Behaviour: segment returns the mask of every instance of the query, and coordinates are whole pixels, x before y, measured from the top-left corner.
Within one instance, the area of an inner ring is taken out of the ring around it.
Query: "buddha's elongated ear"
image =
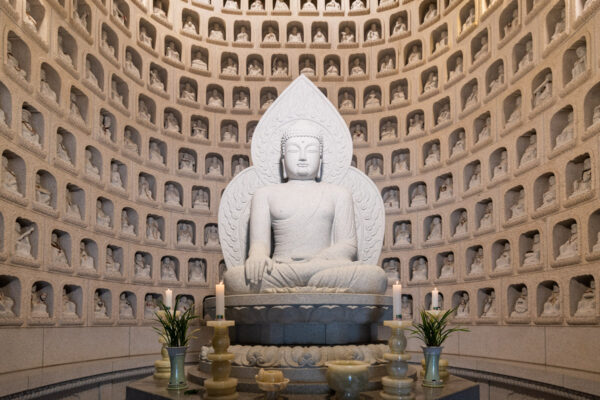
[[[285,166],[284,158],[282,156],[281,161],[282,177],[284,181],[288,179],[288,178]]]
[[[316,178],[317,181],[321,181],[323,170],[323,165],[322,158],[320,158],[319,165]]]

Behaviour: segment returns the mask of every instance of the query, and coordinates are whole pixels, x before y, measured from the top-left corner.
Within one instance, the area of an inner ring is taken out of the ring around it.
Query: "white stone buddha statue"
[[[510,219],[515,219],[525,215],[526,210],[525,209],[525,193],[524,189],[520,189],[518,197],[515,203],[510,207],[511,213]]]
[[[405,320],[412,320],[412,299],[408,296],[405,295],[401,297],[401,307],[402,319]]]
[[[218,157],[214,156],[215,157],[209,157],[207,160],[207,176],[219,176],[217,177],[223,176],[223,170],[221,162]]]
[[[17,74],[19,76],[24,79],[27,79],[27,71],[21,68],[19,60],[13,55],[12,50],[12,45],[13,45],[11,40],[6,40],[6,64],[14,70]],[[60,39],[60,34],[59,37]]]
[[[529,143],[527,147],[523,153],[520,160],[519,166],[523,166],[530,162],[535,160],[537,157],[537,135],[533,132],[529,137]]]
[[[481,165],[482,164],[479,163],[475,164],[473,172],[469,180],[468,189],[471,189],[476,187],[480,185],[481,183]]]
[[[157,17],[161,19],[166,19],[167,17],[167,13],[164,8],[162,0],[154,0],[153,10],[153,14]]]
[[[389,119],[382,125],[380,135],[380,140],[395,139],[397,136],[397,132],[395,123],[393,123],[391,119]]]
[[[493,207],[492,202],[488,202],[484,211],[484,213],[481,218],[479,222],[479,229],[482,230],[489,228],[493,226],[493,214],[492,216]]]
[[[463,32],[471,26],[475,21],[475,8],[471,7],[468,12],[468,14],[463,22],[462,27],[462,32]]]
[[[264,9],[264,5],[262,1],[263,0],[255,0],[251,3],[250,10],[257,11],[263,11]]]
[[[464,130],[462,130],[457,134],[457,139],[452,148],[451,153],[451,157],[453,157],[465,151],[465,144],[466,134]]]
[[[164,91],[165,90],[165,86],[160,76],[159,71],[155,68],[151,68],[150,70],[149,77],[150,85],[151,87],[160,91]]]
[[[161,264],[161,280],[166,281],[177,281],[176,269],[175,262],[171,257],[164,257]]]
[[[459,303],[457,307],[456,313],[456,317],[459,318],[468,318],[470,315],[469,296],[467,292],[463,292]]]
[[[490,82],[489,87],[489,92],[491,93],[500,88],[501,88],[505,81],[504,78],[504,65],[500,63],[497,68],[496,78]]]
[[[538,208],[541,208],[549,206],[554,204],[556,200],[556,178],[554,175],[550,175],[547,180],[548,186],[546,190],[544,191],[543,196],[543,202],[541,206]]]
[[[218,40],[222,41],[226,39],[225,38],[223,30],[220,25],[221,24],[215,23],[214,23],[209,33],[209,39],[214,40]]]
[[[225,60],[225,64],[222,67],[221,73],[225,75],[227,75],[234,76],[238,74],[238,65],[236,61],[231,57],[229,57]]]
[[[287,3],[283,0],[275,0],[274,9],[274,10],[279,11],[289,11],[289,7]]]
[[[109,40],[107,31],[103,29],[101,33],[101,47],[110,57],[115,58],[116,58],[116,54],[114,46],[111,44]]]
[[[434,46],[434,52],[436,52],[448,46],[448,34],[447,30],[440,31],[440,35]]]
[[[405,222],[395,225],[394,240],[394,245],[411,245],[411,238],[410,225]]]
[[[574,62],[572,69],[572,80],[576,79],[580,75],[584,73],[586,69],[586,58],[587,60],[586,52],[586,48],[585,44],[580,46],[575,49],[576,60]]]
[[[517,317],[517,318],[521,317],[526,317],[528,313],[528,297],[527,288],[524,286],[521,291],[521,293],[515,302],[513,310],[510,315],[511,318]]]
[[[437,12],[436,4],[434,3],[430,3],[425,14],[424,15],[422,23],[424,24],[432,20],[438,15]]]
[[[342,96],[340,100],[340,104],[339,106],[340,110],[350,110],[354,109],[354,99],[350,93],[350,92],[346,90],[342,94]]]
[[[220,244],[218,230],[217,226],[213,225],[207,225],[205,229],[205,238],[204,243],[205,247],[210,248],[219,248]]]
[[[464,105],[463,110],[466,110],[473,106],[477,104],[478,100],[478,84],[474,83],[471,88],[471,92],[465,101]]]
[[[148,179],[144,176],[140,176],[139,179],[139,192],[138,190],[139,198],[141,199],[150,201],[154,201],[154,195],[149,183]]]
[[[122,210],[121,219],[121,229],[122,233],[124,233],[132,235],[136,235],[136,226],[129,221],[129,216],[126,210],[124,210],[126,209]]]
[[[179,165],[179,170],[182,171],[191,172],[195,172],[196,168],[196,163],[195,159],[193,155],[187,152],[181,152],[180,154]]]
[[[86,248],[86,244],[83,240],[82,242],[81,240],[79,248],[80,264],[80,268],[83,270],[94,271],[96,270],[95,265],[95,261],[93,257],[89,254]]]
[[[552,41],[565,31],[566,27],[566,11],[564,7],[562,7],[560,11],[559,18],[559,20],[555,23],[554,30],[550,38],[550,42]]]
[[[32,112],[24,107],[22,110],[22,135],[25,140],[30,143],[36,147],[41,148],[40,136],[36,130],[32,123]]]
[[[440,272],[440,278],[449,278],[454,277],[454,253],[450,253],[444,257],[443,264],[441,267]]]
[[[220,92],[216,89],[213,89],[210,93],[207,101],[207,105],[213,107],[223,108],[224,106],[223,97]]]
[[[473,56],[473,62],[475,62],[484,56],[488,53],[488,39],[487,35],[485,35],[481,37],[480,42],[480,46],[479,50],[477,50]]]
[[[494,179],[505,176],[506,175],[508,170],[507,152],[508,151],[504,150],[500,153],[500,159],[497,165],[494,167],[493,171],[493,175],[492,179]]]
[[[456,77],[463,73],[463,61],[462,57],[457,57],[455,61],[455,64],[454,69],[450,70],[448,74],[448,79],[451,80]]]
[[[563,145],[572,141],[574,137],[574,115],[573,111],[569,111],[567,115],[567,122],[565,126],[560,133],[556,136],[555,140],[555,144],[554,148],[558,148]]]
[[[413,116],[413,117],[409,118],[408,136],[409,135],[418,135],[424,132],[424,122],[422,114],[418,113]]]
[[[124,188],[121,176],[119,169],[119,164],[116,162],[111,162],[111,175],[110,179],[111,185],[112,185],[118,188]]]
[[[202,52],[198,51],[196,53],[195,51],[192,61],[192,68],[204,71],[208,71],[208,65],[206,59],[202,53]]]
[[[410,53],[409,54],[407,61],[407,65],[409,65],[420,62],[422,58],[421,50],[419,46],[415,45],[413,45]]]
[[[394,26],[392,30],[392,35],[397,35],[403,33],[407,31],[407,27],[404,16],[399,16],[396,20],[394,24]]]
[[[442,225],[441,218],[439,217],[434,217],[431,222],[430,225],[429,229],[429,233],[427,237],[427,241],[434,241],[441,240],[442,238]]]
[[[437,143],[433,143],[429,148],[428,153],[427,151],[427,156],[424,162],[424,166],[428,167],[439,163],[440,161],[440,151],[439,146]]]
[[[31,318],[49,318],[48,308],[47,304],[47,300],[48,294],[41,287],[38,289],[35,283],[32,287],[31,300]]]
[[[148,106],[144,100],[140,99],[138,103],[138,116],[141,120],[152,123],[152,115]]]
[[[237,127],[236,129],[233,124],[230,123],[226,125],[223,128],[221,136],[221,141],[224,143],[237,143],[238,139],[237,131]]]
[[[79,207],[79,205],[74,201],[73,196],[73,192],[68,189],[67,189],[65,194],[66,200],[66,212],[68,216],[74,217],[78,219],[81,219],[81,215]]]
[[[496,260],[496,264],[495,269],[496,271],[510,268],[511,264],[511,257],[510,250],[511,252],[511,247],[509,242],[506,242],[503,249],[500,254]]]
[[[159,305],[158,304],[158,300],[154,298],[152,294],[148,294],[145,296],[144,307],[144,318],[147,319],[156,319],[155,315],[160,309]]]
[[[592,252],[597,253],[595,252],[600,252],[600,232],[598,232],[596,242],[593,247],[592,250]]]
[[[365,69],[359,57],[355,57],[352,62],[350,73],[350,76],[355,76],[364,75],[365,73]]]
[[[160,149],[159,144],[155,141],[150,141],[149,146],[149,161],[157,163],[162,164],[166,163]]]
[[[41,176],[38,174],[36,174],[35,185],[36,201],[46,206],[51,207],[52,196],[52,192],[43,186],[41,182]]]
[[[194,22],[192,17],[189,14],[185,19],[185,21],[182,27],[183,31],[190,34],[195,35],[197,34],[197,28]],[[233,1],[234,2],[236,7],[237,7],[237,2]],[[227,2],[226,4],[226,9],[227,7]]]
[[[464,234],[466,234],[468,230],[468,216],[467,211],[463,210],[460,215],[457,223],[455,227],[455,229],[454,236],[458,236]]]
[[[393,159],[392,173],[401,173],[406,172],[410,170],[408,162],[408,154],[404,152],[397,154]]]
[[[313,43],[322,44],[327,43],[327,38],[323,31],[321,27],[317,27],[312,39]],[[330,0],[330,2],[335,2],[335,0]]]
[[[383,193],[383,197],[384,207],[389,209],[398,208],[399,208],[399,193],[398,189],[393,188],[387,190]]]
[[[523,55],[519,61],[517,65],[517,72],[521,70],[526,67],[533,62],[533,42],[529,39],[525,44],[525,51]]]
[[[120,275],[121,273],[121,264],[115,260],[114,256],[114,252],[112,248],[108,246],[107,245],[106,252],[106,259],[105,261],[106,273],[114,275]]]
[[[92,68],[91,62],[90,60],[86,58],[85,65],[85,77],[86,81],[90,83],[93,87],[100,88],[98,79]]]
[[[402,85],[397,85],[392,89],[391,104],[395,104],[400,103],[406,100],[406,94],[404,89]]]
[[[181,222],[183,223],[178,223],[177,238],[177,244],[182,245],[193,245],[193,228],[191,224]]]
[[[238,157],[234,162],[233,172],[232,173],[234,177],[236,175],[245,169],[249,166],[247,160],[243,157]]]
[[[145,261],[141,253],[136,253],[134,261],[134,269],[135,277],[138,278],[147,279],[151,278],[151,265],[145,263]]]
[[[3,110],[1,104],[0,107],[0,128],[8,128],[7,120],[5,111]]]
[[[444,181],[440,186],[438,193],[438,201],[449,199],[453,197],[453,181],[451,176],[449,176],[444,179]]]
[[[181,200],[179,191],[177,189],[174,184],[170,183],[168,183],[165,188],[164,200],[166,204],[176,206],[181,206]]]
[[[582,294],[577,304],[577,308],[574,314],[575,317],[591,317],[595,316],[596,312],[595,287],[595,280],[591,280],[589,284],[590,285]]]
[[[239,43],[246,43],[250,42],[250,36],[248,33],[246,26],[242,25],[239,32],[238,32],[236,36],[235,41]],[[237,1],[236,4],[237,6]]]
[[[132,54],[130,51],[126,51],[125,70],[136,78],[141,80],[141,73],[137,66],[134,63]]]
[[[411,267],[412,271],[412,276],[411,281],[422,281],[427,280],[427,274],[428,266],[427,261],[424,257],[420,257],[414,261]]]
[[[148,216],[147,219],[147,224],[146,235],[147,239],[161,241],[163,240],[162,237],[160,229],[158,220],[152,216]]]
[[[536,233],[533,237],[533,242],[530,249],[524,255],[523,262],[523,266],[529,266],[536,265],[540,263],[541,248],[540,241],[540,234]]]
[[[30,237],[35,231],[35,226],[33,225],[22,227],[19,222],[15,222],[15,254],[20,257],[30,259],[34,258],[32,252],[32,246]]]
[[[379,72],[385,72],[394,71],[395,67],[394,58],[388,54],[386,54],[383,58],[380,63],[379,70]]]
[[[335,0],[331,0],[327,1],[325,6],[325,10],[330,11],[337,11],[341,10],[341,6],[339,2]]]
[[[203,210],[208,210],[209,208],[209,196],[208,191],[205,190],[201,188],[200,188],[193,191],[193,208]]]
[[[311,1],[313,0],[307,0],[303,3],[302,7],[302,11],[316,11],[316,5]]]
[[[340,43],[348,44],[349,43],[355,43],[355,37],[354,32],[349,28],[351,27],[346,26],[344,28],[340,34]]]
[[[569,197],[573,197],[580,194],[592,190],[592,177],[591,164],[591,160],[588,156],[588,158],[584,159],[582,168],[581,177],[573,181],[573,191]]]
[[[537,106],[552,96],[552,73],[548,72],[545,76],[541,83],[534,89],[532,94],[533,98],[533,107]]]
[[[271,91],[267,91],[261,100],[261,110],[265,110],[275,101],[276,95]]]
[[[367,138],[366,135],[365,128],[362,124],[358,123],[352,125],[350,129],[351,129],[352,139],[354,143],[362,143],[366,142]]]
[[[208,139],[208,129],[206,124],[200,119],[195,119],[192,123],[192,132],[191,136],[194,137]]]
[[[570,228],[571,233],[569,238],[565,242],[560,245],[559,249],[559,253],[555,260],[567,259],[566,258],[577,256],[578,252],[578,227],[577,223],[573,223]]]
[[[103,207],[103,203],[101,200],[97,200],[96,205],[96,222],[99,226],[107,228],[111,228],[112,226],[112,220],[110,216],[104,211]]]
[[[3,292],[0,291],[0,319],[5,318],[13,318],[16,316],[13,309],[15,302],[12,298]]]
[[[46,71],[43,67],[40,71],[40,92],[43,96],[47,98],[53,102],[57,102],[57,95],[56,93],[51,87],[47,80]]]
[[[277,34],[276,35],[274,28],[271,26],[267,26],[267,31],[263,37],[263,42],[266,43],[277,43],[278,39]]]
[[[196,100],[196,92],[194,88],[190,82],[187,82],[182,86],[180,96],[181,99],[193,102],[197,101]]]
[[[173,112],[166,112],[165,115],[164,127],[166,131],[174,133],[181,133],[180,131],[180,127],[179,122],[177,118]],[[193,98],[193,100],[190,100],[190,97],[189,97],[186,92],[186,100],[194,101],[195,101],[195,94],[196,93],[192,92]],[[184,94],[182,92],[182,98]]]
[[[315,76],[315,68],[313,64],[309,58],[305,58],[303,64],[300,69],[300,73],[309,76]]]
[[[145,26],[141,26],[140,29],[139,38],[140,42],[149,47],[153,48],[153,41],[152,36],[148,35],[147,30]]]
[[[373,23],[372,22],[369,29],[366,34],[365,39],[366,42],[378,40],[380,39],[380,35],[379,30],[377,24]]]
[[[107,319],[108,317],[106,305],[104,301],[100,296],[100,292],[96,291],[94,293],[93,306],[94,304],[94,318],[99,319]]]
[[[125,149],[134,153],[139,154],[139,149],[138,145],[134,140],[133,136],[130,129],[126,128],[124,132],[124,139],[123,144]]]
[[[290,33],[288,35],[288,43],[302,43],[303,41],[302,34],[299,30],[297,26],[292,26]],[[308,3],[312,4],[310,1]]]
[[[127,294],[123,292],[123,293],[120,294],[119,301],[119,318],[124,319],[130,319],[134,318],[133,312],[133,308],[128,298],[127,299]]]
[[[551,294],[544,303],[543,308],[541,315],[543,317],[553,317],[560,316],[561,312],[560,308],[560,290],[558,285],[554,283]]]
[[[495,292],[496,291],[492,290],[489,295],[488,294],[484,300],[484,302],[481,317],[484,318],[492,318],[497,317],[497,309]]]
[[[63,288],[62,301],[62,318],[69,319],[76,319],[80,318],[77,312],[77,306],[75,302],[71,298],[66,288]]]
[[[190,282],[206,282],[206,264],[203,260],[197,259],[189,262],[189,273],[188,277]]]
[[[418,184],[412,192],[410,206],[413,207],[423,206],[427,204],[427,197],[426,186],[423,184]]]
[[[429,72],[428,76],[423,88],[423,93],[427,93],[427,92],[438,88],[438,77],[436,73],[432,71],[430,72]]]
[[[177,308],[176,312],[184,313],[188,310],[193,306],[193,301],[190,297],[182,295],[178,297]]]
[[[51,257],[53,265],[68,266],[68,261],[67,256],[65,251],[61,245],[57,234],[53,232],[51,235]]]
[[[379,97],[376,91],[374,90],[370,90],[365,100],[364,104],[365,108],[370,108],[379,107],[381,106],[381,102]]]

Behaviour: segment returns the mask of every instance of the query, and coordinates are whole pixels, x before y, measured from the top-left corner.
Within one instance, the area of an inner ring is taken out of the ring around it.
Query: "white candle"
[[[218,285],[217,283],[215,290],[216,290],[216,319],[225,319],[225,315],[224,296],[225,287],[223,283],[221,281]]]
[[[173,304],[173,291],[170,289],[166,289],[165,294],[165,303],[164,303],[166,307],[171,308]]]
[[[437,288],[438,287],[435,287],[432,292],[432,309],[434,310],[439,308],[439,298],[438,296],[439,292]]]
[[[402,286],[397,280],[396,282],[393,286],[393,319],[401,319],[401,302],[402,290]]]

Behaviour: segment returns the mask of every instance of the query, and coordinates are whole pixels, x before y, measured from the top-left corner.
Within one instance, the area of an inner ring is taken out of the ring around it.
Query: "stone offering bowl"
[[[327,363],[327,380],[328,384],[336,393],[336,399],[341,399],[356,400],[360,399],[360,393],[366,389],[368,382],[368,368],[369,364],[365,362],[356,360],[335,360]]]
[[[255,379],[260,389],[266,392],[265,398],[269,400],[274,400],[278,399],[279,392],[286,388],[290,380],[284,377],[282,372],[278,370],[267,370],[261,369],[258,375],[255,376]]]

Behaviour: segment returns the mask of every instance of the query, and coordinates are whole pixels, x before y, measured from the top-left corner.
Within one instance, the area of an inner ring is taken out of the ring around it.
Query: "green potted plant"
[[[177,298],[174,307],[167,307],[162,302],[159,304],[160,310],[155,313],[157,319],[162,327],[153,327],[162,338],[166,344],[166,348],[169,355],[171,368],[168,389],[178,390],[187,388],[187,384],[184,370],[185,356],[188,344],[193,335],[198,329],[189,331],[189,327],[192,320],[199,318],[194,313],[193,305],[184,312],[176,311],[178,306],[179,298]]]
[[[420,310],[421,322],[415,323],[411,331],[412,334],[422,340],[425,346],[422,346],[426,365],[426,371],[422,386],[431,387],[442,387],[443,383],[439,375],[439,361],[443,347],[442,345],[446,339],[451,333],[461,331],[468,332],[468,329],[459,327],[448,328],[449,318],[455,312],[456,308],[453,308],[442,313],[441,311],[434,311]]]

